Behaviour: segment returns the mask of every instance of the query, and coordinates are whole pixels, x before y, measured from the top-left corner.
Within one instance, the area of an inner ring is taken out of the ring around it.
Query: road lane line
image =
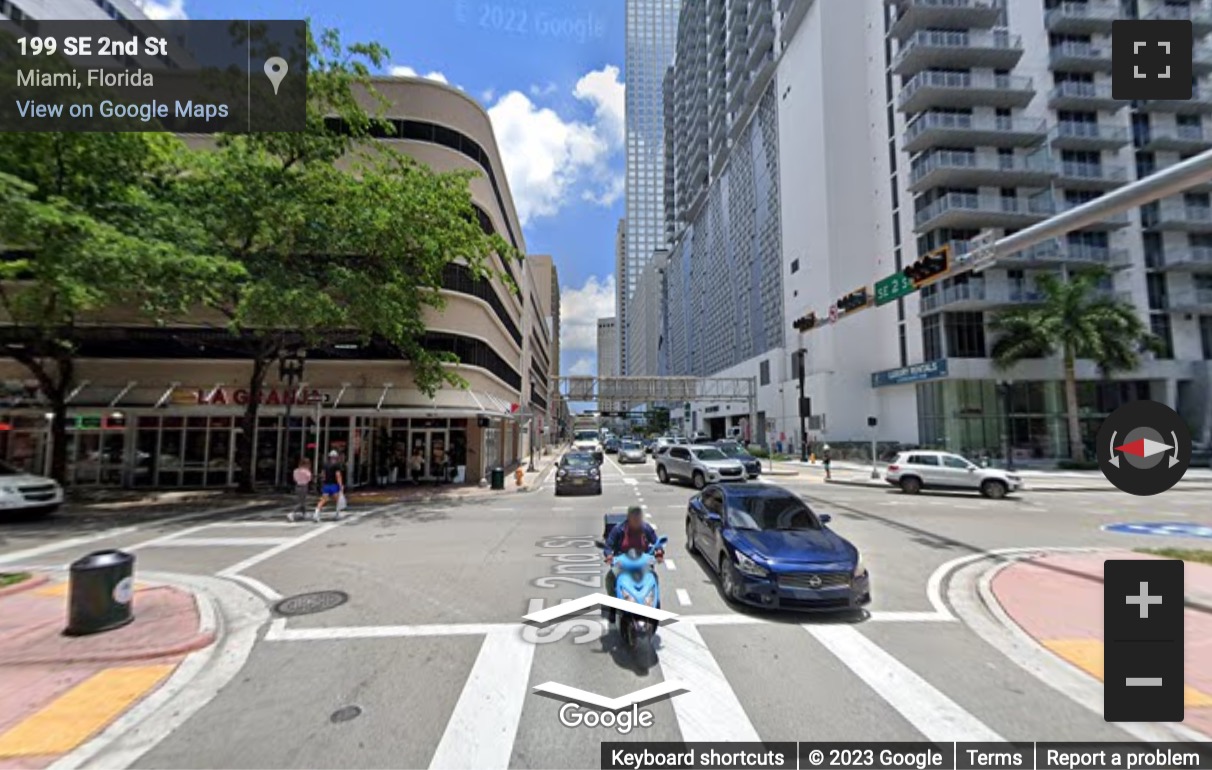
[[[691,606],[692,602],[689,594],[686,589],[678,588],[680,589],[676,589],[676,596],[681,606]]]
[[[943,742],[1003,742],[1002,737],[883,649],[851,626],[803,626],[819,642],[897,711],[928,740]]]
[[[528,690],[531,667],[536,646],[524,640],[515,627],[511,630],[494,631],[486,635],[482,646],[429,765],[431,769],[455,768],[473,770],[480,768],[507,768]]]
[[[685,682],[689,689],[671,700],[683,742],[759,742],[760,738],[735,693],[696,627],[679,622],[662,627],[659,633],[659,664],[665,681]]]
[[[666,558],[664,560],[664,564],[667,569],[671,571],[676,571],[677,567],[676,566],[672,559]]]
[[[284,598],[280,593],[263,582],[251,577],[240,574],[233,574],[225,576],[229,579],[242,584],[249,588],[267,600],[273,602],[277,602]],[[282,619],[284,623],[286,619]]]

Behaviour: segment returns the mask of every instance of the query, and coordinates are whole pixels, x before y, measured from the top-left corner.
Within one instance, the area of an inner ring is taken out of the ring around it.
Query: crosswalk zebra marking
[[[687,590],[679,587],[675,592],[680,605],[683,606],[691,606],[692,602],[689,594]]]
[[[746,712],[696,627],[678,622],[661,628],[659,662],[664,679],[686,683],[689,689],[671,700],[683,742],[756,742],[760,739]]]
[[[515,628],[508,630],[496,630],[487,634],[429,766],[432,770],[488,768],[503,768],[508,766],[528,689],[530,673],[536,646],[522,638]]]
[[[1001,742],[1005,739],[868,638],[851,627],[835,625],[804,626],[808,632],[929,740],[940,742]]]

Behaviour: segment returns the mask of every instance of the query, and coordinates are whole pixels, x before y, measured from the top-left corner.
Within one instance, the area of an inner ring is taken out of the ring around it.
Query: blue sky
[[[562,372],[595,374],[596,317],[614,314],[614,237],[618,220],[623,216],[623,105],[624,3],[620,0],[431,0],[342,0],[141,0],[146,12],[156,18],[225,19],[310,19],[316,28],[338,28],[346,41],[375,41],[388,48],[396,74],[414,74],[443,80],[465,91],[489,108],[530,253],[555,255],[563,294]]]

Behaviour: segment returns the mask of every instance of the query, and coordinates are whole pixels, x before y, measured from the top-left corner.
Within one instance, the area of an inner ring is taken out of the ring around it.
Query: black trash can
[[[505,490],[505,473],[503,467],[494,467],[491,471],[491,490]]]
[[[116,550],[105,550],[88,554],[70,565],[68,625],[63,634],[70,636],[80,636],[119,628],[133,621],[133,605],[134,581],[133,577],[134,555]]]

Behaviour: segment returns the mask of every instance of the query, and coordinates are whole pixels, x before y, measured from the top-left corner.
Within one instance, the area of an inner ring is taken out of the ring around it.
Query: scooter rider
[[[613,563],[615,556],[634,549],[642,553],[658,540],[655,529],[644,520],[643,512],[641,506],[629,506],[626,521],[615,526],[608,535],[605,542],[604,554],[607,564],[612,566],[606,577],[606,594],[612,597],[616,596],[617,575]],[[653,554],[658,561],[663,560],[664,550],[658,550]],[[615,615],[613,608],[607,611],[607,618],[613,623]]]

